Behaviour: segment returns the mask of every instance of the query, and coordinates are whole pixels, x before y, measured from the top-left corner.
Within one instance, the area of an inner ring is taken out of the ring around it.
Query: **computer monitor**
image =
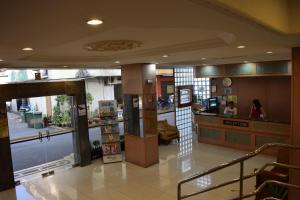
[[[218,109],[218,98],[217,97],[213,97],[208,99],[208,103],[209,105],[208,106],[210,111],[213,111]]]

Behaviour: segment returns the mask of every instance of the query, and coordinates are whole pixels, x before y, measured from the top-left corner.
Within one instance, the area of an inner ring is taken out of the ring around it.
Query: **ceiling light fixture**
[[[0,62],[5,61],[2,59],[0,59]]]
[[[202,57],[201,60],[206,60],[206,58],[204,57]]]
[[[21,50],[26,51],[32,51],[34,49],[30,47],[25,47]]]
[[[239,49],[242,49],[246,47],[243,45],[241,45],[236,47]]]
[[[272,54],[274,52],[270,51],[265,52],[268,54]]]
[[[68,68],[68,66],[63,66],[64,68]]]
[[[244,63],[248,63],[248,61],[243,61]]]
[[[169,56],[166,54],[161,57],[165,58],[168,58]]]
[[[119,64],[121,62],[119,61],[115,61],[116,64]]]
[[[92,20],[88,20],[87,23],[89,25],[93,26],[97,26],[103,24],[103,21],[98,19],[90,19]]]

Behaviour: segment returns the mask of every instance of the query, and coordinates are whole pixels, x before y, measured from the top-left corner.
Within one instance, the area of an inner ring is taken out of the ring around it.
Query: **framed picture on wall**
[[[178,107],[180,108],[190,106],[192,105],[193,86],[191,85],[187,85],[189,86],[179,86],[177,87]]]

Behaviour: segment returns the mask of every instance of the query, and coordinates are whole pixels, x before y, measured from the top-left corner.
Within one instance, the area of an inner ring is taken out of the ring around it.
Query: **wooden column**
[[[123,95],[139,95],[142,100],[142,107],[141,112],[142,118],[140,126],[142,126],[143,131],[143,135],[139,136],[135,133],[125,133],[125,149],[126,161],[130,162],[143,167],[147,167],[159,162],[158,153],[158,145],[157,122],[156,97],[156,66],[153,64],[133,64],[122,66],[122,87]]]
[[[6,110],[6,106],[5,101],[0,101],[0,159],[1,157],[0,166],[0,191],[15,187],[14,186],[14,179],[12,161],[11,155],[10,142],[8,132],[8,124]]]
[[[292,144],[296,145],[300,145],[300,47],[296,47],[298,48],[292,48],[292,114],[292,123],[292,127],[291,140]],[[290,162],[291,164],[300,166],[300,151],[294,151],[290,152]],[[290,174],[290,183],[300,185],[300,172],[298,171],[291,171]],[[289,199],[294,200],[299,199],[300,194],[300,190],[291,190],[289,194]]]

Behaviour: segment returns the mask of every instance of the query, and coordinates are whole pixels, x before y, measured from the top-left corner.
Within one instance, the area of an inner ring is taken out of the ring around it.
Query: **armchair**
[[[159,140],[160,144],[161,142],[165,144],[169,144],[174,139],[178,139],[179,142],[179,132],[176,126],[169,125],[167,121],[168,120],[160,120],[162,121],[158,121],[158,130]]]

